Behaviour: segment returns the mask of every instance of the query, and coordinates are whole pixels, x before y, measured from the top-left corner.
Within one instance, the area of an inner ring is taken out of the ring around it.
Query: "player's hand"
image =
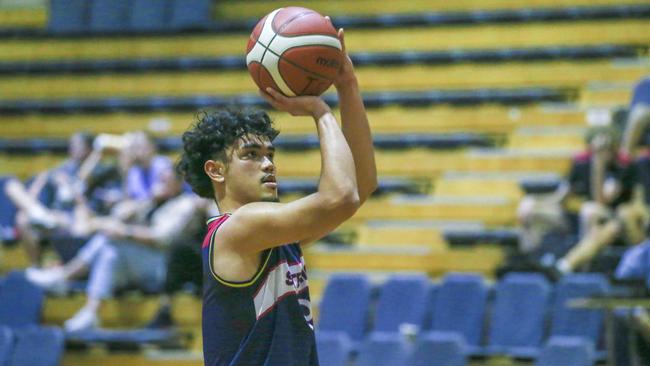
[[[330,112],[330,108],[320,97],[312,96],[304,96],[288,97],[284,95],[272,88],[267,87],[265,91],[260,90],[261,96],[275,108],[281,111],[287,112],[294,116],[311,116],[317,120],[325,114]]]
[[[355,75],[353,63],[346,50],[345,42],[344,37],[344,29],[340,28],[338,31],[338,37],[341,43],[342,47],[342,63],[337,76],[333,82],[334,86],[338,89],[351,85],[355,85],[357,80]]]

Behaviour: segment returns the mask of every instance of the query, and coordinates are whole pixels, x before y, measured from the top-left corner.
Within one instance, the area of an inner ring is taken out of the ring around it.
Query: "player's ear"
[[[211,180],[221,183],[225,181],[225,175],[224,177],[225,168],[224,164],[220,161],[211,160],[207,160],[204,164],[204,169],[205,173],[209,176]]]

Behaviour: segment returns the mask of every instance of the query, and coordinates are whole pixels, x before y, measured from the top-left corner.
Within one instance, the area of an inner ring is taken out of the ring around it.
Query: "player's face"
[[[276,169],[273,161],[275,152],[275,149],[269,139],[265,137],[255,136],[248,136],[238,140],[233,147],[231,154],[230,162],[226,170],[226,183],[227,195],[234,195],[238,201],[245,203],[261,201],[265,201],[278,202],[278,184],[276,176]]]

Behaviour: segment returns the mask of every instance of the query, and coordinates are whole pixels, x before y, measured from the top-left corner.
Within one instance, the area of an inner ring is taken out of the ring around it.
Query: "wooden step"
[[[554,62],[482,64],[477,65],[469,64],[437,66],[417,65],[413,66],[363,67],[356,69],[362,90],[366,92],[379,91],[399,91],[443,89],[518,88],[535,86],[568,89],[579,89],[591,82],[635,82],[650,72],[650,64],[637,64],[626,66],[618,66],[609,61]],[[233,95],[257,92],[257,87],[247,71],[216,71],[212,72],[194,72],[126,74],[22,76],[0,77],[0,99],[16,100],[25,99],[104,98],[115,96],[124,97],[217,95]]]
[[[389,272],[412,271],[427,273],[432,276],[439,276],[450,271],[467,271],[476,272],[491,276],[496,268],[502,261],[504,257],[503,249],[497,246],[489,245],[481,245],[467,249],[453,249],[437,251],[419,252],[408,252],[400,249],[388,250],[357,251],[353,250],[323,250],[316,248],[308,249],[305,254],[306,261],[311,269],[348,272],[353,271],[385,271]]]
[[[462,132],[506,134],[521,125],[539,125],[580,126],[585,124],[584,112],[577,109],[559,109],[555,110],[534,106],[512,107],[497,105],[479,105],[481,106],[463,107],[436,106],[425,108],[388,107],[368,109],[368,116],[373,133],[439,133]],[[170,136],[179,136],[196,120],[193,112],[120,113],[120,112],[106,114],[67,114],[55,115],[39,114],[3,116],[0,126],[0,135],[4,138],[53,137],[65,138],[77,131],[83,130],[95,133],[106,133],[119,134],[134,130],[151,130],[155,135]],[[271,111],[270,115],[283,135],[292,134],[311,134],[315,132],[312,120],[306,117],[291,117],[285,113]]]
[[[504,199],[497,199],[447,200],[438,200],[426,197],[410,197],[412,198],[396,199],[390,198],[368,200],[349,221],[356,223],[362,223],[372,220],[439,220],[462,221],[480,221],[487,225],[500,226],[510,226],[515,224],[516,201]]]
[[[486,48],[593,45],[602,44],[622,44],[647,45],[647,36],[650,32],[650,22],[642,20],[622,20],[571,22],[512,24],[495,24],[475,26],[431,27],[351,30],[346,35],[346,44],[349,52],[380,52],[420,50],[438,50]],[[105,38],[63,39],[12,39],[0,41],[0,61],[39,60],[104,59],[195,57],[213,57],[225,55],[244,55],[248,34],[225,34],[221,35],[200,35],[177,37],[172,36],[166,37],[145,36]]]
[[[436,177],[445,171],[478,172],[513,171],[545,171],[564,174],[568,171],[571,154],[538,155],[521,153],[504,154],[496,153],[486,153],[467,151],[439,151],[424,149],[412,149],[403,151],[377,150],[375,154],[379,176],[422,177]],[[32,176],[38,172],[53,168],[62,162],[64,157],[60,155],[14,155],[0,154],[0,175],[15,175],[22,179]],[[291,153],[280,151],[276,156],[276,165],[280,177],[317,177],[320,173],[320,154],[318,150]],[[176,153],[170,156],[174,162],[179,157]]]

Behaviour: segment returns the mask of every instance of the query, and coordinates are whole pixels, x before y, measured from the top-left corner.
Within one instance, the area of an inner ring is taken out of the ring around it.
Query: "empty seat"
[[[177,30],[182,30],[203,29],[209,26],[211,18],[210,20],[212,0],[172,0],[170,27]]]
[[[60,328],[48,327],[30,327],[16,332],[16,340],[14,350],[8,366],[24,366],[28,365],[41,366],[58,366],[62,357],[64,348],[64,336],[63,332]]]
[[[129,1],[99,0],[93,0],[91,3],[89,15],[89,29],[94,32],[122,32],[127,30],[129,15],[131,9]]]
[[[0,291],[0,325],[6,325],[12,327],[24,327],[39,324],[41,315],[44,295],[43,290],[29,282],[25,277],[23,272],[12,271],[5,278],[1,280]]]
[[[360,347],[358,356],[356,366],[374,366],[378,365],[387,366],[406,366],[409,353],[408,344],[398,333],[374,332],[368,338]]]
[[[545,317],[547,312],[550,290],[549,282],[540,274],[534,273],[509,273],[498,283],[496,290],[496,296],[489,335],[488,353],[503,354],[509,354],[514,356],[532,358],[538,354],[544,334]]]
[[[49,14],[48,31],[55,33],[72,33],[81,32],[86,29],[88,14],[88,8],[91,2],[86,0],[50,0]]]
[[[378,300],[373,330],[380,332],[396,332],[400,331],[400,327],[405,324],[414,325],[419,328],[423,327],[427,309],[430,286],[429,279],[424,275],[394,275],[387,280],[381,288],[380,296]]]
[[[345,332],[317,332],[316,337],[317,348],[319,363],[322,366],[347,366],[352,346],[351,341]]]
[[[170,0],[133,0],[132,2],[131,15],[129,19],[128,28],[131,31],[141,32],[144,31],[161,31],[165,29],[168,21]]]
[[[338,331],[346,333],[352,341],[360,341],[364,336],[367,326],[368,309],[371,295],[371,284],[365,276],[360,274],[337,274],[330,278],[324,291],[322,301],[320,305],[320,312],[318,326],[320,331]]]
[[[12,330],[8,327],[4,326],[0,326],[0,365],[7,365],[8,361],[12,355],[14,344],[14,336]]]
[[[446,275],[438,288],[431,321],[431,329],[437,331],[447,331],[458,332],[469,346],[478,347],[481,342],[488,290],[482,277],[476,274],[467,274],[456,273]]]
[[[589,366],[594,365],[593,350],[593,346],[590,342],[578,337],[568,337],[556,336],[551,337],[540,353],[540,355],[536,361],[535,366],[556,366],[560,365],[583,366]]]
[[[608,288],[607,280],[602,274],[593,273],[591,274],[572,274],[563,277],[556,287],[551,326],[551,336],[580,336],[590,341],[595,345],[599,342],[602,333],[603,321],[603,312],[599,310],[582,309],[569,307],[567,303],[572,299],[582,297],[587,297],[605,294]]]
[[[461,334],[454,332],[438,332],[434,331],[425,333],[420,336],[417,341],[413,352],[407,364],[410,366],[424,366],[428,365],[443,366],[463,366],[466,364],[465,347],[465,342]]]

